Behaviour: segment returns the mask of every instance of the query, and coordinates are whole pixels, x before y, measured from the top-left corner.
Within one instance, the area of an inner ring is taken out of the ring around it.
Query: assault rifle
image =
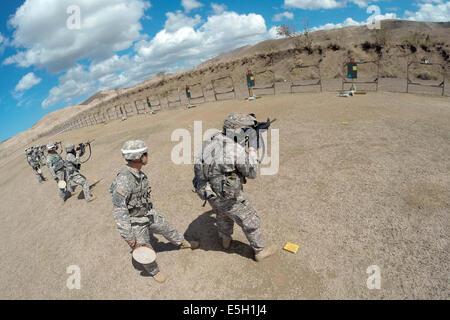
[[[259,149],[261,144],[264,145],[264,143],[262,139],[260,142],[260,132],[263,131],[268,130],[273,122],[274,122],[278,119],[270,120],[268,117],[266,122],[256,122],[253,128],[256,132],[257,140],[257,148]],[[248,115],[250,115],[256,118],[256,114],[252,113]]]
[[[82,157],[86,152],[86,146],[89,150],[89,157],[85,160],[81,161],[81,163],[85,163],[86,162],[90,159],[92,154],[91,143],[95,141],[95,139],[93,140],[91,140],[84,143],[79,143],[77,147],[76,146],[76,151],[80,151],[80,157]]]

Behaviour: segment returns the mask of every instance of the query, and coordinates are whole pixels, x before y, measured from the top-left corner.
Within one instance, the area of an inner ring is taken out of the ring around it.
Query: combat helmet
[[[124,143],[121,149],[122,156],[128,161],[138,160],[139,159],[148,151],[148,148],[144,141],[140,140],[129,140]]]
[[[244,128],[250,128],[254,126],[256,122],[256,118],[252,115],[234,112],[227,116],[227,117],[224,122],[223,126],[224,130],[238,130]]]
[[[54,143],[50,142],[47,144],[47,149],[48,151],[54,148],[56,148],[56,145]]]
[[[66,152],[70,152],[74,150],[75,148],[74,144],[70,143],[69,143],[67,144],[66,144],[65,148]]]

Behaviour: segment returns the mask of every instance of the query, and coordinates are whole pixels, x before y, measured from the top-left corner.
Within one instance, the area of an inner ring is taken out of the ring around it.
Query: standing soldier
[[[195,241],[188,242],[165,218],[161,213],[154,209],[150,197],[151,189],[148,183],[147,176],[140,169],[148,163],[148,148],[143,140],[132,140],[124,143],[121,150],[123,156],[128,164],[119,172],[110,188],[110,193],[112,194],[113,210],[114,217],[120,234],[132,249],[142,246],[146,246],[151,248],[150,239],[150,234],[161,234],[168,240],[181,249],[185,249],[189,248],[194,249],[199,247],[199,243]],[[153,263],[150,269],[146,269],[155,280],[161,283],[166,280],[166,276],[161,273],[156,263]]]
[[[254,99],[255,97],[253,92],[253,88],[255,85],[255,77],[250,69],[249,71],[248,69],[247,76],[247,82],[249,94],[249,98],[250,98]]]
[[[83,175],[79,173],[81,166],[79,153],[75,151],[75,146],[70,143],[66,145],[66,153],[65,164],[67,179],[67,190],[73,192],[70,182],[72,182],[78,185],[82,186],[84,195],[86,201],[89,202],[93,201],[96,198],[90,194],[89,186],[86,179]]]
[[[66,194],[64,189],[59,187],[59,182],[65,182],[65,169],[64,162],[60,155],[56,151],[56,145],[53,143],[49,143],[47,146],[47,151],[48,151],[46,163],[49,171],[51,175],[58,184],[58,193],[60,198],[64,201],[66,200],[65,196]]]
[[[234,221],[241,227],[255,253],[255,260],[260,261],[276,252],[276,246],[266,247],[261,230],[260,219],[256,211],[243,191],[243,186],[246,182],[246,178],[255,179],[259,168],[259,164],[257,156],[257,133],[253,130],[256,120],[253,116],[239,113],[232,113],[224,121],[223,131],[213,136],[210,143],[206,145],[201,155],[196,157],[194,172],[195,170],[194,187],[202,200],[207,200],[217,215],[217,226],[219,235],[222,239],[222,244],[225,249],[229,249],[232,239]],[[245,148],[247,136],[248,140],[248,153]]]
[[[40,168],[40,163],[36,157],[35,153],[33,150],[33,148],[27,148],[25,152],[27,157],[27,161],[28,163],[33,169],[34,170],[39,182],[41,183],[46,180],[45,179],[42,174],[42,172]]]
[[[155,114],[155,113],[152,109],[151,103],[149,98],[148,96],[146,100],[147,104],[147,105],[149,109],[149,114]]]

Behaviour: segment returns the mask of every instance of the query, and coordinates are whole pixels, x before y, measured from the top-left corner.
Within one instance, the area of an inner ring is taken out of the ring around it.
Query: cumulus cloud
[[[426,1],[422,0],[422,2],[418,4],[419,9],[417,12],[405,11],[405,16],[408,20],[419,21],[447,22],[450,21],[450,2],[445,2],[441,0],[430,0]]]
[[[42,107],[47,108],[61,101],[69,103],[74,97],[93,94],[98,90],[111,89],[125,86],[130,87],[161,71],[172,72],[190,68],[221,53],[249,44],[255,44],[269,37],[264,18],[257,14],[240,14],[225,11],[207,18],[206,22],[201,23],[198,18],[190,18],[179,12],[167,15],[167,20],[164,29],[158,32],[153,39],[140,41],[135,44],[133,53],[121,56],[115,55],[107,59],[94,62],[88,67],[79,64],[70,69],[67,73],[59,78],[59,85],[52,88],[46,100],[42,103]],[[188,19],[189,23],[183,26],[168,23],[177,19]]]
[[[18,83],[15,88],[15,91],[18,92],[25,91],[40,83],[42,80],[42,79],[38,77],[32,72],[31,72],[22,77],[22,78]]]
[[[211,3],[211,6],[214,12],[214,14],[219,15],[223,13],[225,10],[226,12],[227,6],[225,4],[221,4]]]
[[[397,19],[397,15],[394,13],[386,13],[388,14],[380,15],[376,15],[373,17],[369,18],[365,21],[358,22],[351,18],[350,17],[345,20],[341,23],[333,24],[335,23],[330,23],[317,27],[313,27],[312,26],[311,31],[326,30],[336,29],[345,27],[354,26],[360,26],[367,25],[374,21],[379,21],[387,19]]]
[[[365,8],[371,3],[379,1],[377,0],[285,0],[284,6],[288,8],[295,8],[312,10],[323,9],[331,9],[343,7],[346,7],[348,3],[352,3],[356,5],[361,8]]]
[[[15,29],[11,44],[17,48],[27,48],[4,60],[4,64],[15,64],[22,67],[28,67],[33,65],[39,68],[45,68],[52,72],[58,72],[66,70],[75,65],[79,60],[86,59],[92,60],[101,59],[118,51],[127,49],[136,41],[143,37],[140,33],[142,27],[139,21],[144,15],[144,11],[151,6],[150,2],[143,0],[99,0],[95,1],[87,0],[78,0],[76,4],[80,7],[81,19],[81,28],[77,30],[69,29],[66,22],[70,17],[66,9],[73,4],[73,0],[50,0],[42,1],[26,0],[24,4],[19,8],[9,21],[9,25]]]
[[[182,0],[182,5],[187,13],[188,13],[192,10],[200,7],[204,5],[203,4],[195,0]]]
[[[292,20],[294,18],[294,14],[290,12],[282,12],[284,13],[275,14],[273,18],[273,21],[277,21],[276,22],[280,21],[284,19]]]
[[[201,23],[201,19],[200,15],[197,15],[193,18],[184,15],[181,11],[177,11],[176,13],[169,12],[165,14],[167,18],[165,25],[165,29],[169,32],[175,32],[180,29],[184,27],[190,27],[192,28],[196,26]]]
[[[331,9],[340,7],[344,7],[344,3],[336,1],[337,0],[285,0],[284,5],[285,7],[289,8],[310,9],[308,10],[327,9]]]

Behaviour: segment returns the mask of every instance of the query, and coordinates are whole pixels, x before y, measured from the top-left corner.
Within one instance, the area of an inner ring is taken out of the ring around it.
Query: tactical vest
[[[152,204],[150,195],[151,193],[151,188],[148,183],[148,180],[146,176],[144,176],[140,179],[138,178],[131,172],[126,167],[116,176],[122,175],[126,176],[128,183],[128,188],[132,191],[127,200],[127,206],[129,211],[130,217],[142,217],[148,215],[148,211],[152,209]],[[117,188],[116,179],[111,187],[111,191],[113,191]]]
[[[64,169],[64,161],[59,155],[55,154],[48,154],[48,156],[50,159],[50,163],[53,168],[53,169],[55,172],[55,173],[63,169]]]

